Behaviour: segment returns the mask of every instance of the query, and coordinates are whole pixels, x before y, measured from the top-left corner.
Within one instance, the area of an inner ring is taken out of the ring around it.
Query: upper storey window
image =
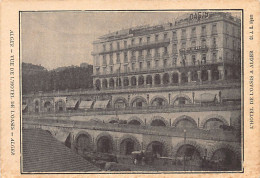
[[[206,36],[206,26],[202,26],[201,36]]]
[[[193,47],[196,47],[196,41],[194,39],[191,43],[192,48]]]
[[[106,56],[107,55],[103,55],[103,66],[107,65]]]
[[[110,59],[109,64],[112,65],[113,65],[113,54],[111,54],[109,55]]]
[[[117,55],[116,59],[118,65],[120,62],[120,53],[117,53],[116,57]]]
[[[124,52],[124,62],[127,63],[128,61],[128,57],[127,52]]]
[[[202,47],[205,47],[206,45],[206,39],[202,39],[201,44]]]
[[[217,34],[217,24],[213,24],[212,27],[212,34]]]
[[[113,50],[113,46],[111,42],[110,45],[110,50]]]
[[[118,51],[120,48],[120,44],[121,43],[117,42],[117,47]]]
[[[165,40],[168,36],[168,33],[164,33],[164,38]]]
[[[150,36],[148,36],[147,39],[147,43],[150,43]]]
[[[142,38],[139,38],[139,44],[142,44]]]
[[[124,41],[124,48],[127,48],[127,41]]]
[[[184,39],[186,38],[186,29],[182,29],[182,31],[181,38]]]
[[[186,48],[186,42],[184,42],[181,44],[181,48],[184,49]]]
[[[135,41],[135,39],[132,39],[131,41],[131,45],[134,45]]]
[[[159,39],[159,35],[157,33],[155,36],[155,41],[158,41]]]
[[[103,51],[106,51],[106,46],[107,45],[103,44]]]
[[[196,37],[196,27],[193,27],[191,33],[191,37],[194,38]]]
[[[176,31],[173,31],[173,40],[177,40],[177,35]]]

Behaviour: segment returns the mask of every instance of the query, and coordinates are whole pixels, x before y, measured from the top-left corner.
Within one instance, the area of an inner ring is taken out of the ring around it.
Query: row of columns
[[[147,74],[143,75],[142,74],[144,81],[142,85],[146,86],[147,85],[148,76],[151,76],[152,78],[151,85],[155,85],[156,81],[156,75],[159,75],[160,77],[160,84],[158,85],[163,85],[164,75],[167,74],[169,75],[169,80],[168,84],[176,83],[181,84],[182,82],[182,73],[178,72],[168,72],[169,73],[165,73],[155,74],[157,73],[151,74]],[[136,85],[132,85],[134,86],[138,86],[139,84],[139,79],[140,75],[131,75],[133,76],[121,77],[115,77],[111,78],[115,81],[113,86],[110,86],[110,78],[106,79],[107,81],[107,87],[110,88],[114,88],[118,85],[119,79],[121,80],[121,86],[123,87],[127,87],[125,86],[124,85],[124,79],[127,78],[128,78],[128,85],[126,86],[132,86],[131,78],[134,77],[135,77],[136,81]],[[225,74],[224,69],[219,69],[219,79],[222,80],[224,79]],[[207,70],[207,75],[208,81],[212,81],[212,70]],[[190,71],[188,72],[187,73],[187,82],[191,82],[192,80],[192,75]],[[202,82],[202,73],[201,71],[197,71],[198,81],[201,82]],[[178,76],[178,82],[174,82],[173,79],[173,74],[176,73]],[[101,88],[103,88],[103,79],[101,82],[100,80]]]

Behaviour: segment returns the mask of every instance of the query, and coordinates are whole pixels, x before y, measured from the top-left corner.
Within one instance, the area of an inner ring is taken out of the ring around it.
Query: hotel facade
[[[219,170],[241,170],[241,121],[243,117],[241,111],[241,20],[228,13],[220,12],[196,12],[187,14],[172,22],[154,26],[140,26],[121,30],[102,36],[93,42],[93,90],[69,91],[42,93],[23,95],[23,128],[39,128],[50,131],[53,136],[66,144],[78,153],[83,155],[89,152],[111,153],[127,157],[134,151],[145,150],[157,155],[162,158],[170,158],[183,161],[183,157],[191,165],[201,165],[203,159],[219,164]],[[192,166],[186,169],[193,170]]]

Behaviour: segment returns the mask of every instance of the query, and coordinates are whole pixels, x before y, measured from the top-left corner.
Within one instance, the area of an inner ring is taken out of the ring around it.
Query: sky
[[[93,64],[93,59],[91,53],[93,47],[91,43],[99,37],[108,33],[132,27],[143,25],[155,25],[169,22],[173,22],[176,17],[184,15],[182,14],[184,13],[176,12],[110,12],[68,11],[58,11],[54,12],[22,12],[21,17],[21,37],[22,61],[25,62],[40,65],[50,70],[59,67],[75,65],[79,65],[84,62],[91,64]]]

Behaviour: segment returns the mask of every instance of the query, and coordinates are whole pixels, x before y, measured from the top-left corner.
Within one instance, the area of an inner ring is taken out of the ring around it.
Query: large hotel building
[[[93,42],[93,78],[94,90],[88,91],[58,92],[23,95],[23,128],[40,128],[50,131],[54,137],[62,141],[78,153],[83,154],[90,152],[113,153],[126,158],[134,151],[144,150],[152,153],[163,159],[170,158],[181,161],[186,160],[186,164],[195,166],[184,169],[197,170],[193,167],[201,165],[203,159],[218,164],[218,170],[241,170],[241,121],[243,117],[241,113],[241,19],[233,16],[229,13],[219,12],[190,12],[172,22],[154,26],[140,26],[121,30],[102,36]]]

